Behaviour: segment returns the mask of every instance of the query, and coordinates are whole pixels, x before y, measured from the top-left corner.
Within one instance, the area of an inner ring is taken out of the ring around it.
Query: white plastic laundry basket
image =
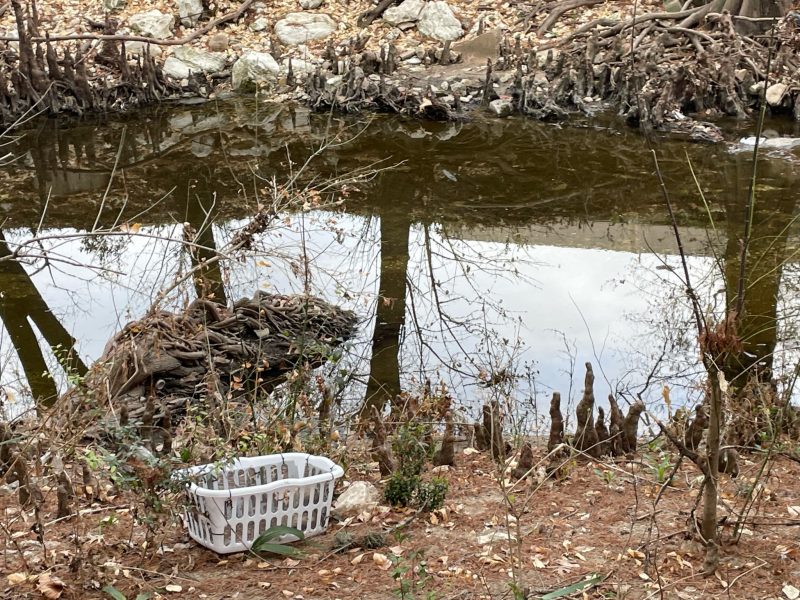
[[[343,476],[343,469],[328,458],[301,453],[288,453],[239,459],[226,465],[203,465],[182,470],[177,476],[191,480],[187,488],[191,504],[184,515],[190,536],[200,544],[220,554],[248,550],[257,537],[272,526],[287,526],[301,530],[307,538],[320,533],[327,528],[336,478]],[[283,543],[296,540],[295,536],[286,535],[272,541]]]

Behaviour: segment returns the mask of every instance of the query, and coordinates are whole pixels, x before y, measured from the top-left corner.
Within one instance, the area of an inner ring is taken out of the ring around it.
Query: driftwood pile
[[[355,314],[312,297],[303,295],[277,295],[258,291],[254,297],[240,299],[231,308],[204,298],[196,300],[180,313],[158,311],[129,324],[109,342],[103,355],[92,367],[80,390],[69,395],[71,399],[110,411],[103,421],[105,425],[123,424],[168,427],[192,405],[205,402],[205,410],[213,411],[230,399],[269,391],[297,366],[305,364],[315,367],[324,363],[333,349],[354,334],[358,322]]]

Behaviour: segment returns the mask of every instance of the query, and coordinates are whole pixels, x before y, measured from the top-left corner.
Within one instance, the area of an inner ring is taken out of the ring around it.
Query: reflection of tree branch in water
[[[53,314],[23,266],[15,260],[0,260],[0,291],[4,299],[0,303],[0,317],[16,350],[34,397],[40,405],[49,406],[57,398],[57,389],[41,350],[37,337],[29,320],[33,321],[46,342],[54,351],[55,357],[67,373],[84,376],[88,369],[74,350],[75,340]],[[0,229],[0,259],[12,255],[3,233]]]

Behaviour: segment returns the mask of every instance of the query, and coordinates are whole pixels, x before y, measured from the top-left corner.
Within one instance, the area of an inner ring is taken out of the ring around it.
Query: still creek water
[[[180,239],[184,221],[202,233],[197,243],[220,249],[256,209],[255,191],[271,178],[304,186],[364,168],[386,169],[351,189],[345,203],[337,209],[287,212],[280,225],[260,238],[259,255],[232,264],[221,274],[227,299],[251,295],[256,288],[299,293],[307,282],[313,293],[356,310],[363,323],[343,365],[355,374],[346,393],[352,403],[369,394],[411,390],[426,378],[448,382],[460,404],[472,412],[481,401],[503,393],[533,425],[555,389],[573,401],[580,397],[584,361],[595,363],[597,396],[638,392],[653,372],[644,399],[658,403],[663,382],[672,386],[674,403],[699,399],[690,317],[674,269],[680,262],[650,153],[639,133],[607,120],[579,122],[563,127],[515,119],[442,124],[383,117],[359,120],[314,115],[284,107],[265,107],[243,102],[193,107],[173,107],[96,124],[43,121],[2,149],[18,158],[0,170],[0,255],[37,232],[64,261],[19,265],[0,261],[0,382],[5,413],[18,414],[35,397],[53,396],[68,383],[52,349],[75,346],[83,363],[90,365],[116,330],[145,311],[159,290],[190,264],[190,257],[166,238]],[[722,306],[737,269],[716,267],[735,264],[751,167],[750,154],[732,152],[726,145],[705,146],[660,139],[656,147],[666,184],[677,211],[694,280],[708,306]],[[760,356],[775,356],[775,371],[796,352],[796,336],[788,325],[776,328],[774,322],[796,305],[800,154],[764,157],[760,165],[749,301],[754,317],[747,349]],[[99,227],[117,227],[126,223],[151,237],[58,237]],[[353,140],[328,147],[301,170],[307,158],[334,134]],[[480,373],[517,375],[493,387],[479,385]],[[690,162],[709,204],[713,227],[689,169]],[[731,140],[753,134],[749,125],[731,125]],[[305,255],[310,264],[308,283],[300,267]]]

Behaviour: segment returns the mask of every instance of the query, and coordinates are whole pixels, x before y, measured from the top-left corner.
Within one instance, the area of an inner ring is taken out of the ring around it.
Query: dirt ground
[[[336,554],[333,536],[344,527],[356,535],[389,529],[415,513],[411,510],[393,510],[383,506],[349,523],[331,523],[327,533],[299,544],[304,554],[298,558],[260,557],[243,553],[220,556],[193,543],[178,522],[161,527],[153,549],[143,549],[144,527],[134,523],[136,508],[126,497],[113,496],[91,503],[78,500],[73,516],[55,521],[55,491],[44,488],[43,541],[38,540],[33,513],[19,511],[16,495],[6,486],[0,499],[4,549],[0,598],[112,598],[102,587],[110,585],[131,600],[148,591],[152,597],[228,599],[283,598],[303,599],[400,598],[400,582],[407,581],[408,598],[510,598],[514,576],[532,599],[596,574],[604,581],[572,598],[794,598],[800,583],[796,529],[800,522],[800,464],[779,455],[754,491],[755,502],[746,519],[738,545],[731,538],[736,516],[741,512],[763,458],[759,455],[744,456],[741,475],[735,480],[724,479],[721,486],[724,549],[721,569],[712,577],[701,576],[703,546],[686,535],[699,485],[699,471],[685,463],[656,507],[657,477],[670,473],[662,456],[653,452],[618,462],[568,462],[560,480],[526,481],[504,489],[498,481],[498,470],[489,456],[470,450],[457,453],[455,466],[444,474],[451,484],[445,508],[433,513],[422,513],[387,539],[385,546],[374,550],[354,547]],[[369,480],[380,486],[377,470],[350,468],[344,481]],[[428,579],[410,575],[423,560]],[[410,567],[396,580],[396,567]]]

